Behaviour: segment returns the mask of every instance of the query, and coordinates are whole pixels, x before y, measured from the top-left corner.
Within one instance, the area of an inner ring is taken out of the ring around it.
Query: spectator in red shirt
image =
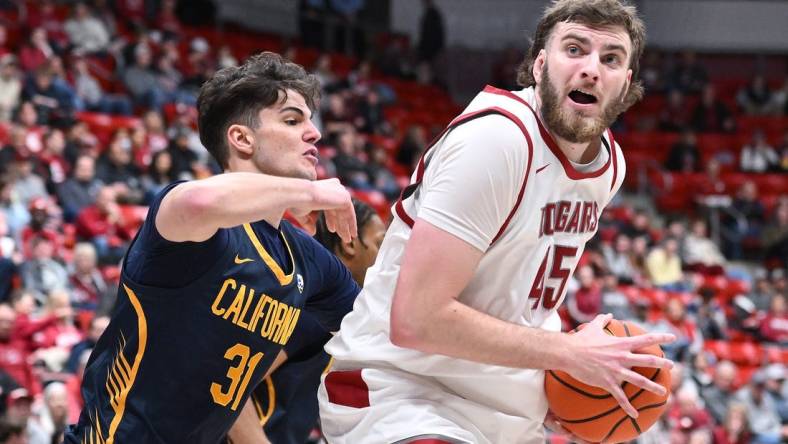
[[[32,337],[37,349],[35,353],[36,357],[44,362],[50,371],[61,372],[69,356],[72,347],[83,339],[82,333],[74,326],[73,315],[68,292],[64,290],[56,290],[49,294],[45,313],[45,317],[57,319]]]
[[[116,200],[116,190],[112,187],[103,187],[98,193],[95,204],[84,208],[80,213],[76,221],[77,232],[83,239],[88,240],[95,246],[99,257],[99,263],[117,263],[122,257],[132,237],[132,230],[126,226],[120,207]]]
[[[56,53],[48,41],[47,32],[44,28],[38,27],[31,31],[28,43],[21,48],[20,53],[20,65],[25,72],[33,72],[47,61],[51,57]]]
[[[732,402],[729,405],[727,414],[723,423],[714,429],[714,444],[750,444],[750,434],[746,408],[744,405],[738,402]]]
[[[17,315],[11,307],[7,304],[0,304],[0,368],[31,393],[38,394],[41,390],[40,383],[34,375],[32,366],[28,360],[28,355],[25,343],[19,340],[14,334],[14,328]]]
[[[33,255],[32,241],[36,238],[44,238],[52,242],[55,250],[54,257],[60,257],[63,246],[63,239],[61,234],[57,232],[54,227],[56,223],[50,215],[51,204],[47,198],[38,197],[30,201],[30,204],[28,209],[31,217],[29,225],[24,228],[21,233],[22,247],[22,253],[26,259],[31,259]]]
[[[786,309],[786,299],[784,295],[776,293],[771,300],[769,311],[760,323],[760,333],[764,341],[779,343],[783,345],[788,345],[788,312]]]
[[[97,266],[98,260],[95,248],[91,243],[79,243],[74,247],[73,269],[69,277],[69,281],[72,288],[72,301],[74,306],[80,309],[94,311],[98,309],[105,310],[109,309],[109,303],[113,298],[113,289],[104,278]]]
[[[582,266],[577,271],[577,280],[579,287],[568,301],[567,306],[572,323],[572,329],[583,323],[590,322],[600,312],[602,304],[602,295],[601,288],[595,280],[594,272],[591,266]]]
[[[687,442],[691,433],[701,430],[710,431],[713,425],[713,421],[711,416],[700,404],[697,392],[689,388],[682,388],[676,394],[676,398],[668,413],[669,422],[672,428],[680,432],[685,438],[683,442]]]

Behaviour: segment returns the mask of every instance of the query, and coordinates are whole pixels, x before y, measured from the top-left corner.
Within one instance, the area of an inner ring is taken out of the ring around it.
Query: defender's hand
[[[331,178],[312,182],[311,197],[310,203],[300,207],[290,209],[291,213],[307,232],[314,234],[318,215],[315,211],[323,210],[328,230],[335,233],[345,242],[351,242],[353,238],[357,236],[357,224],[350,194],[337,178]]]

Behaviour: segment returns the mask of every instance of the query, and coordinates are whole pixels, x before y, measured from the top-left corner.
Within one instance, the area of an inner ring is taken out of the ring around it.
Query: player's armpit
[[[246,403],[235,423],[228,434],[229,441],[233,444],[271,444],[265,435],[250,397]]]

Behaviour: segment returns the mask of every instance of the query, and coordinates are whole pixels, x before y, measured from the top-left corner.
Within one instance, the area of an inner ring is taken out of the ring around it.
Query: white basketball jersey
[[[508,322],[555,331],[561,330],[557,310],[565,295],[567,281],[574,271],[586,243],[596,232],[600,214],[624,180],[624,160],[609,131],[602,138],[607,161],[595,171],[581,172],[575,169],[542,126],[532,109],[535,105],[533,88],[512,92],[486,87],[448,128],[453,127],[475,117],[490,114],[503,115],[516,123],[523,133],[522,148],[530,153],[521,167],[525,174],[518,201],[513,207],[509,219],[484,254],[472,279],[459,297],[459,301],[478,310]],[[363,289],[350,313],[343,320],[340,331],[326,346],[326,351],[335,357],[335,370],[370,368],[395,368],[423,378],[432,387],[435,383],[465,399],[505,414],[542,421],[547,408],[543,387],[543,372],[535,369],[518,369],[489,365],[398,347],[390,343],[390,308],[403,254],[411,229],[408,223],[419,215],[421,193],[417,191],[404,200],[386,235],[375,264],[368,270]],[[425,156],[427,170],[441,167],[430,160],[447,136],[445,132]],[[414,175],[414,181],[420,182],[425,171],[421,166]]]

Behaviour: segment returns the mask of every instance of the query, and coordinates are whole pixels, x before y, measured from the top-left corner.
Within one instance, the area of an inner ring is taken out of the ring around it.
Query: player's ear
[[[343,242],[340,242],[339,249],[339,254],[343,257],[347,257],[345,258],[351,259],[356,256],[358,244],[358,239],[354,238],[351,242],[347,243]]]
[[[538,54],[534,62],[532,69],[532,74],[534,79],[537,84],[541,83],[541,78],[544,65],[545,61],[546,53],[545,49],[541,49]]]
[[[231,151],[236,151],[242,159],[247,159],[251,157],[253,153],[254,141],[254,135],[250,128],[244,125],[234,124],[227,129],[227,141]]]
[[[626,78],[625,83],[624,91],[627,92],[628,92],[631,85],[632,74],[632,69],[628,69]]]

